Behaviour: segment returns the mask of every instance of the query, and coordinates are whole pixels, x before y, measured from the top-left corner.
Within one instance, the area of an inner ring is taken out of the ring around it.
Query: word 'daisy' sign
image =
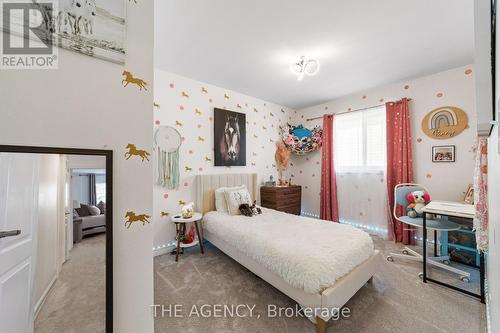
[[[461,108],[450,106],[444,106],[433,110],[426,115],[422,121],[422,131],[428,136],[435,139],[449,139],[458,135],[468,127],[468,118],[466,113]]]

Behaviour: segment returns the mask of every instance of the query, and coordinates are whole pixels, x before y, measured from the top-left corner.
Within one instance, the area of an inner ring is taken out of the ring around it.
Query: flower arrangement
[[[320,149],[322,145],[322,129],[319,125],[310,130],[302,126],[304,125],[293,126],[288,123],[286,127],[280,127],[281,134],[283,142],[288,149],[293,153],[299,155],[303,155],[310,152]]]

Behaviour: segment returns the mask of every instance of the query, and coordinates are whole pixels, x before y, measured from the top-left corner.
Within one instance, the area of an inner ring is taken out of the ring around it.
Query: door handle
[[[0,231],[0,239],[3,238],[16,236],[21,234],[21,230],[12,230],[10,231]]]

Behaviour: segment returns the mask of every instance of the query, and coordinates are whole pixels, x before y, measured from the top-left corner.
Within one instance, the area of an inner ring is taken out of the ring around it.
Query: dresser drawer
[[[301,186],[291,186],[289,187],[261,187],[260,194],[261,192],[261,205],[264,207],[288,213],[299,215],[301,208]]]

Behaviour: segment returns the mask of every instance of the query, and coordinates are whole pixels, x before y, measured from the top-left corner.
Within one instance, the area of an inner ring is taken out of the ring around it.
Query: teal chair
[[[395,219],[403,223],[403,225],[410,226],[417,228],[423,228],[423,218],[421,217],[412,218],[406,215],[398,216],[396,211],[398,206],[407,207],[411,202],[407,199],[407,195],[414,191],[424,191],[430,193],[422,185],[411,183],[403,183],[395,186],[394,193],[394,204],[393,215]],[[435,252],[435,256],[431,256],[427,257],[427,264],[458,274],[461,280],[466,282],[470,281],[470,273],[450,266],[450,258],[448,254],[439,256]],[[426,225],[428,230],[435,231],[434,235],[436,236],[438,232],[446,232],[460,229],[460,225],[442,218],[427,218]],[[390,253],[387,257],[388,261],[393,262],[395,258],[410,260],[419,262],[423,262],[423,256],[409,247],[405,246],[400,253]],[[408,233],[411,229],[407,228],[403,230]],[[422,272],[418,275],[422,278]],[[438,242],[436,238],[434,242]]]

